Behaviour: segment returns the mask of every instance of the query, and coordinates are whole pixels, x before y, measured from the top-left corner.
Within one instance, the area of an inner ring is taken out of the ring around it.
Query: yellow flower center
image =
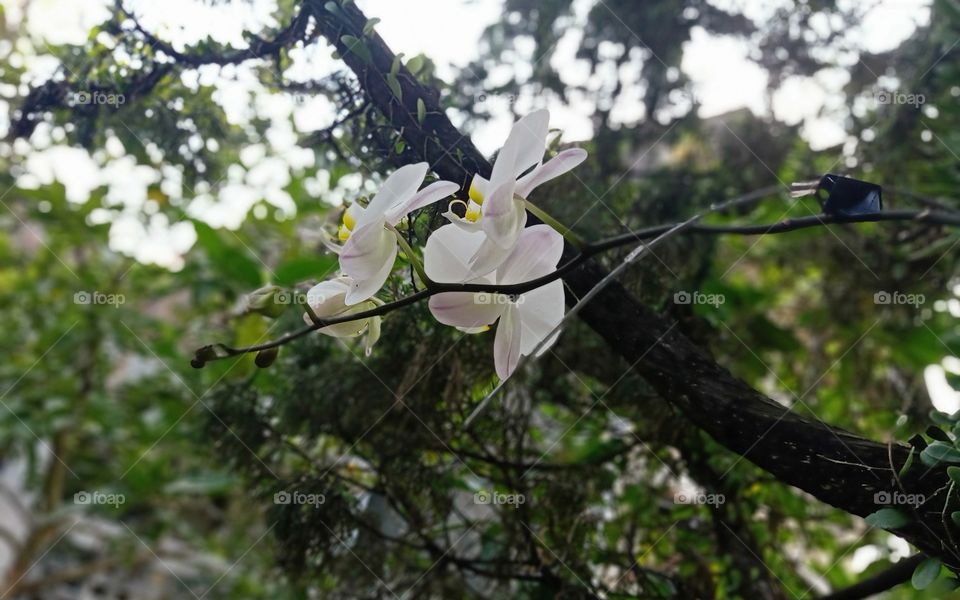
[[[345,242],[349,237],[356,223],[355,219],[351,214],[349,210],[344,210],[342,217],[342,223],[338,229],[338,237],[341,242]]]
[[[478,205],[482,205],[484,200],[484,196],[477,186],[476,178],[471,183],[468,194],[469,194],[470,199],[477,203]]]
[[[480,219],[481,215],[481,211],[479,206],[474,205],[468,208],[465,213],[465,220],[472,222],[476,222]]]

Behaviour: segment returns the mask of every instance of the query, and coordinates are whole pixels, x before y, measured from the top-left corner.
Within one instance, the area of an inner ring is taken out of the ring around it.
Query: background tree
[[[31,256],[50,280],[29,279],[30,269],[12,268],[8,309],[23,331],[10,337],[14,391],[26,388],[17,378],[39,359],[33,391],[48,398],[62,377],[67,407],[38,405],[18,391],[9,453],[26,453],[35,443],[20,419],[55,446],[73,447],[91,471],[50,489],[44,515],[77,488],[126,489],[132,500],[111,515],[154,544],[186,523],[163,489],[188,489],[199,507],[240,516],[189,528],[195,547],[243,560],[242,595],[277,594],[266,571],[274,548],[293,589],[309,589],[335,597],[558,597],[801,597],[854,583],[889,564],[888,534],[857,519],[877,510],[874,494],[892,490],[910,447],[886,443],[926,429],[928,406],[921,370],[955,352],[952,314],[955,231],[922,223],[839,225],[765,237],[678,235],[591,304],[550,356],[533,364],[470,429],[463,421],[493,384],[487,336],[464,336],[432,325],[423,305],[390,315],[376,353],[367,360],[357,348],[312,335],[284,348],[272,368],[255,372],[249,357],[199,373],[185,369],[189,350],[214,339],[253,343],[299,326],[302,310],[291,305],[274,322],[244,312],[241,295],[269,282],[289,289],[332,272],[336,263],[322,252],[316,233],[336,209],[317,201],[314,167],[330,175],[322,196],[360,196],[364,189],[342,189],[341,178],[357,170],[368,180],[412,160],[428,159],[439,176],[465,183],[490,165],[444,115],[461,114],[477,123],[491,97],[528,98],[585,96],[594,106],[591,159],[576,184],[545,187],[543,205],[589,239],[681,220],[720,199],[846,167],[887,185],[887,207],[930,205],[948,213],[956,178],[955,5],[935,2],[929,24],[892,53],[860,56],[847,90],[849,107],[876,93],[878,71],[925,95],[924,108],[897,103],[850,115],[850,131],[861,143],[814,153],[787,124],[742,112],[701,120],[678,62],[694,27],[758,40],[756,60],[771,73],[771,91],[789,75],[831,67],[823,49],[848,44],[844,34],[867,10],[812,3],[791,4],[762,23],[707,3],[595,4],[577,26],[592,73],[616,72],[596,86],[567,86],[552,59],[555,43],[575,19],[571,2],[506,2],[503,20],[487,31],[481,57],[449,85],[439,79],[428,56],[398,61],[353,3],[280,2],[273,26],[249,36],[247,48],[227,48],[211,41],[179,49],[147,30],[121,4],[84,46],[52,49],[63,69],[19,98],[10,134],[42,147],[44,135],[96,150],[120,142],[123,152],[160,173],[147,210],[134,214],[148,225],[157,217],[193,223],[197,242],[182,271],[172,275],[137,266],[119,279],[76,284],[69,275],[81,265],[100,278],[110,268],[56,257],[94,252],[109,264],[120,259],[102,250],[105,232],[77,227],[100,208],[117,220],[123,212],[98,196],[79,209],[46,188],[32,196],[18,189],[9,201],[19,230],[49,245]],[[297,211],[244,222],[239,231],[218,231],[188,216],[193,206],[282,154],[274,144],[251,159],[248,150],[269,138],[271,122],[231,123],[208,82],[193,82],[188,74],[208,70],[227,80],[250,63],[267,95],[328,98],[338,110],[334,123],[300,135],[298,146],[311,151],[280,185]],[[191,291],[157,321],[89,309],[100,321],[61,356],[90,356],[93,365],[62,369],[44,351],[68,326],[69,310],[51,322],[46,304],[23,300],[27,288],[69,295],[86,290],[128,291],[136,306]],[[157,409],[145,390],[170,389],[170,408],[140,431],[106,391],[101,411],[85,409],[84,373],[113,373],[119,356],[133,353],[167,366],[127,397]],[[900,533],[924,551],[954,565],[944,465],[903,472],[906,490],[933,498]],[[767,223],[813,215],[816,203],[767,201],[710,222]],[[308,81],[288,76],[307,47],[334,49],[346,67]],[[143,452],[177,461],[143,483],[141,506],[124,470]],[[630,248],[565,277],[572,297],[584,295]],[[728,501],[715,507],[677,503],[692,481]],[[875,565],[857,576],[844,567],[844,557],[867,545],[876,551]],[[275,493],[293,490],[325,496],[319,507],[269,503]],[[925,295],[923,306],[875,304],[874,295],[885,290]],[[489,72],[508,59],[530,75],[491,87]],[[724,297],[717,306],[676,303],[674,294],[694,289]],[[497,491],[525,498],[516,508],[477,504],[475,495]],[[124,94],[122,107],[76,103],[76,93]],[[644,107],[632,124],[614,119],[614,106],[626,103]],[[441,219],[428,213],[409,232],[421,241]],[[41,238],[27,217],[69,223]],[[214,576],[184,585],[227,594]],[[116,440],[84,441],[113,422]],[[253,553],[233,552],[223,536],[238,536]],[[37,471],[51,481],[66,478],[52,462]],[[3,77],[19,84],[25,75],[11,62]],[[389,284],[398,296],[413,290],[399,278]],[[153,450],[157,432],[176,431]],[[186,448],[216,447],[216,458]],[[242,481],[220,471],[221,457]],[[260,497],[265,514],[243,500]],[[910,575],[901,565],[889,585]]]

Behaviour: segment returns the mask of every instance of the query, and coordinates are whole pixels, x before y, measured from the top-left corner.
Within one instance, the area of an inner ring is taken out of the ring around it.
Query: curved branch
[[[910,580],[915,569],[926,557],[921,553],[899,561],[885,570],[848,587],[820,597],[820,600],[862,600],[893,588]]]
[[[583,245],[580,252],[548,275],[517,284],[481,284],[426,282],[426,289],[371,309],[339,317],[319,318],[312,324],[265,343],[237,348],[218,343],[205,346],[196,351],[193,365],[199,369],[208,362],[279,347],[327,326],[381,316],[441,293],[459,292],[513,295],[525,293],[561,278],[579,267],[592,257],[605,251],[653,238],[657,239],[671,232],[676,235],[721,235],[728,234],[751,235],[767,235],[784,233],[831,224],[850,224],[876,222],[913,221],[923,223],[960,227],[960,214],[937,212],[926,209],[918,211],[902,210],[859,216],[816,215],[769,224],[745,225],[702,225],[685,222],[656,226]],[[722,203],[722,208],[756,199],[770,193],[771,188],[765,188]]]
[[[310,12],[300,10],[287,26],[282,29],[269,41],[250,35],[252,42],[248,49],[233,49],[220,53],[212,51],[200,54],[192,54],[178,51],[169,43],[162,40],[142,26],[134,14],[124,7],[122,0],[117,0],[117,13],[125,16],[133,22],[135,30],[143,36],[152,49],[161,51],[179,63],[193,67],[197,67],[210,64],[223,66],[236,64],[273,55],[280,50],[293,43],[304,38]]]

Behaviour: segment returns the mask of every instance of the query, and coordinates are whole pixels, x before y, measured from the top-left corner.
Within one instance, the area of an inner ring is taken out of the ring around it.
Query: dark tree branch
[[[848,587],[820,597],[820,600],[862,600],[893,588],[910,580],[915,568],[926,558],[922,553],[901,560],[885,570]]]
[[[850,217],[831,215],[815,215],[803,218],[786,220],[772,224],[744,225],[708,225],[690,224],[681,229],[678,224],[656,226],[583,245],[576,256],[562,264],[552,273],[529,281],[516,284],[483,284],[426,282],[426,289],[369,310],[340,317],[318,318],[312,324],[268,342],[250,346],[236,348],[221,344],[208,345],[196,350],[196,367],[204,363],[282,346],[311,332],[331,325],[384,315],[437,294],[450,292],[497,293],[507,295],[521,294],[543,286],[572,272],[596,255],[608,250],[663,236],[672,231],[676,235],[719,235],[723,234],[762,235],[785,233],[830,224],[850,224],[874,222],[908,221],[960,227],[960,215],[936,212],[925,209],[920,211],[905,210]],[[731,204],[743,199],[752,200],[772,191],[772,187],[725,202]]]

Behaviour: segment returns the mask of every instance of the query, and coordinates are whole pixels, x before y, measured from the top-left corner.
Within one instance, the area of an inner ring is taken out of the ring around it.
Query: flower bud
[[[291,295],[280,287],[275,285],[269,285],[260,288],[247,295],[247,306],[249,311],[273,318],[280,316],[283,312],[286,304],[291,303],[285,299]]]
[[[255,363],[258,368],[266,368],[272,365],[275,361],[279,353],[279,347],[275,347],[262,350],[258,352],[255,358]]]

